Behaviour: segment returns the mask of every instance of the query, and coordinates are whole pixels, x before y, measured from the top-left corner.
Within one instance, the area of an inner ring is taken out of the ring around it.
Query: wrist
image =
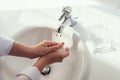
[[[39,59],[33,66],[38,68],[39,71],[42,72],[43,68],[48,65],[48,62],[46,58],[43,57]]]

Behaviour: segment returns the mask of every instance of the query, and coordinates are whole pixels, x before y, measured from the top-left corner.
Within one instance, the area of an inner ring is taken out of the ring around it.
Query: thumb
[[[48,49],[48,51],[47,49],[48,53],[59,49],[63,47],[64,43],[65,42],[60,42],[62,43],[58,43],[57,45],[46,48]]]

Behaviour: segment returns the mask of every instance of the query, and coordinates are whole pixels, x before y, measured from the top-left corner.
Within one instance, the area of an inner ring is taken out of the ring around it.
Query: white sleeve
[[[21,75],[19,76],[14,80],[32,80],[30,78],[25,75]]]
[[[1,35],[0,38],[0,56],[8,55],[10,51],[13,46],[14,42],[15,41],[7,37]]]
[[[14,80],[40,80],[40,75],[41,75],[39,71],[36,67],[28,67],[24,69],[24,70],[17,74],[17,78]]]

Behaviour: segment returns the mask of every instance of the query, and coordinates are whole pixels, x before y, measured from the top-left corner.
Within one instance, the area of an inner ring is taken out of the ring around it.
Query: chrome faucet
[[[70,6],[64,7],[62,11],[63,13],[59,19],[60,22],[63,18],[64,19],[63,22],[62,22],[57,30],[58,33],[61,33],[65,26],[70,25],[68,26],[72,27],[77,23],[71,16],[72,8]]]

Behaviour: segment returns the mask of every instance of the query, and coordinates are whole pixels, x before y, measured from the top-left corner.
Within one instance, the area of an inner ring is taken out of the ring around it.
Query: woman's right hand
[[[61,50],[59,49],[44,56],[38,59],[38,61],[33,65],[38,68],[40,72],[42,71],[44,67],[50,64],[57,62],[62,62],[63,59],[69,55],[69,49],[67,48],[64,49],[66,50]]]

